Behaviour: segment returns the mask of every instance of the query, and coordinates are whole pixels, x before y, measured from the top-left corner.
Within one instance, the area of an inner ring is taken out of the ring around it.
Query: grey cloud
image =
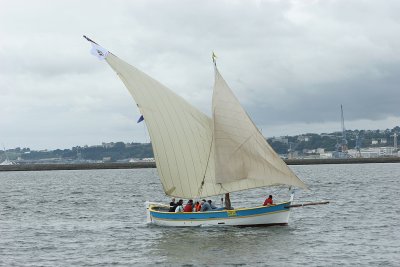
[[[0,117],[0,127],[5,130],[0,133],[0,141],[13,146],[24,144],[34,147],[62,147],[80,144],[120,140],[124,141],[145,140],[143,126],[134,123],[139,114],[133,101],[114,72],[89,54],[90,46],[81,36],[86,34],[118,56],[147,73],[169,87],[205,113],[210,113],[213,78],[213,69],[210,56],[212,51],[217,52],[220,71],[257,124],[272,129],[275,135],[297,131],[293,127],[311,126],[315,129],[334,127],[339,119],[340,104],[344,104],[346,120],[368,128],[373,124],[394,123],[400,116],[398,109],[400,56],[398,52],[400,26],[398,13],[400,2],[396,1],[197,1],[56,1],[17,2],[19,1],[2,1],[0,12],[0,112],[8,115]]]

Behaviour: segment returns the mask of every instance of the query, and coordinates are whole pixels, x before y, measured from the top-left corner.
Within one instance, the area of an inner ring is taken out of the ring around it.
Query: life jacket
[[[201,210],[201,204],[199,203],[200,204],[196,204],[195,207],[195,211],[197,212]]]

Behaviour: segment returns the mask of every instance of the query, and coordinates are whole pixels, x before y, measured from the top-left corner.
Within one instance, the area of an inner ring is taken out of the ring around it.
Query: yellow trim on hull
[[[291,202],[282,202],[284,203],[275,204],[271,206],[259,206],[251,208],[241,208],[230,210],[233,211],[237,211],[250,210],[262,208],[268,207],[272,207],[284,204],[287,204]],[[157,207],[157,205],[150,205],[149,210],[153,212],[169,214],[172,212],[165,212],[154,210],[153,211],[153,207]],[[200,213],[205,213],[203,214],[210,213],[226,212],[229,210],[219,210],[215,211],[203,211]],[[191,214],[198,214],[199,212],[182,212],[180,213]]]

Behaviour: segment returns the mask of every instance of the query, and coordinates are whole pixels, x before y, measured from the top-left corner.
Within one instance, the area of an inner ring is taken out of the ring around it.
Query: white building
[[[323,152],[325,153],[320,153],[320,158],[323,159],[328,159],[333,158],[332,152],[325,152],[327,153]]]
[[[392,157],[399,156],[395,149],[392,147],[373,147],[371,148],[365,148],[360,150],[361,157],[366,158],[385,157],[385,156]],[[351,150],[348,150],[349,155],[353,157],[357,157],[359,156],[358,151],[354,149],[349,149]]]
[[[308,142],[310,139],[310,137],[309,136],[301,135],[299,136],[298,136],[297,140],[301,142],[304,141],[304,142]]]
[[[284,137],[275,137],[271,138],[271,141],[274,142],[280,142],[286,144],[288,144],[289,143],[288,138]]]
[[[104,148],[110,148],[114,147],[115,143],[114,145],[114,142],[107,143],[103,142],[102,145]]]

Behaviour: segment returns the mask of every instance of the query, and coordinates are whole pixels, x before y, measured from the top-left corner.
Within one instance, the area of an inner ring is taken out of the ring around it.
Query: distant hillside
[[[153,151],[150,143],[129,143],[117,142],[115,143],[103,143],[102,145],[94,146],[86,146],[82,147],[78,146],[71,149],[58,149],[50,151],[34,151],[27,148],[23,149],[19,148],[7,150],[7,155],[10,160],[33,161],[48,159],[68,161],[69,160],[79,160],[102,161],[104,160],[112,162],[134,158],[140,159],[153,157]],[[4,151],[2,156],[0,153],[0,156],[4,157]]]
[[[133,158],[137,159],[150,158],[154,158],[151,143],[133,143],[114,142],[95,146],[77,146],[70,149],[59,149],[53,150],[35,151],[28,148],[18,148],[6,150],[7,156],[10,160],[31,161],[35,161],[47,159],[52,159],[55,161],[74,161],[78,160],[91,161],[108,161],[112,162],[125,160]],[[301,153],[305,150],[311,150],[321,148],[327,151],[335,151],[335,146],[341,139],[342,132],[335,132],[333,133],[324,133],[320,134],[310,133],[293,136],[274,137],[266,139],[269,143],[278,154],[287,154],[288,150],[297,151]],[[361,147],[393,146],[393,133],[400,133],[400,127],[397,126],[392,129],[380,130],[346,130],[346,136],[349,149],[356,147],[357,139]],[[4,151],[0,151],[0,162],[6,158]]]

